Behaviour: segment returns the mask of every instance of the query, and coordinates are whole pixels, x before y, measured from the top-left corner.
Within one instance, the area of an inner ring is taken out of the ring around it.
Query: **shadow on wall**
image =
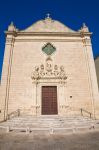
[[[99,55],[97,58],[96,56],[95,63],[96,71],[98,84],[98,89],[99,87]]]

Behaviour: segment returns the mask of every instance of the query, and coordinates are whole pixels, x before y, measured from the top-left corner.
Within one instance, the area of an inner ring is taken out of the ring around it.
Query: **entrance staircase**
[[[44,133],[57,134],[66,134],[70,133],[83,132],[99,130],[99,121],[97,120],[93,120],[87,117],[80,116],[64,117],[52,115],[48,115],[44,116],[37,117],[29,116],[21,116],[10,119],[5,122],[0,123],[0,131],[13,132],[18,132],[35,133],[39,133],[46,134]]]

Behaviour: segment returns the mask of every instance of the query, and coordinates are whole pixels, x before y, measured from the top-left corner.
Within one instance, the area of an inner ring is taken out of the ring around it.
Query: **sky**
[[[4,54],[5,44],[5,36],[4,31],[6,31],[8,27],[12,20],[13,21],[15,25],[19,30],[24,29],[30,26],[35,22],[37,21],[45,18],[47,13],[49,13],[51,14],[51,18],[59,21],[63,23],[67,26],[74,30],[79,30],[84,22],[89,28],[90,32],[93,32],[92,38],[92,42],[94,58],[96,58],[99,54],[99,0],[0,0],[0,75],[1,77],[2,70],[2,66]]]

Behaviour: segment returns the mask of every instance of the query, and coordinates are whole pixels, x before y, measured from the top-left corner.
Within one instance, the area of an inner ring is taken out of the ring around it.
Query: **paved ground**
[[[11,132],[9,133],[0,133],[0,150],[99,150],[99,132],[84,133],[80,134],[64,135],[37,135],[22,133],[15,133]]]

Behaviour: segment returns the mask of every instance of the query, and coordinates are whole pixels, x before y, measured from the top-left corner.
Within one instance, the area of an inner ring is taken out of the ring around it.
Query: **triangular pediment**
[[[37,21],[37,22],[33,24],[29,27],[24,30],[21,31],[23,32],[69,32],[74,33],[77,31],[74,31],[60,22],[56,20],[52,20],[51,18],[46,18],[43,20]]]

